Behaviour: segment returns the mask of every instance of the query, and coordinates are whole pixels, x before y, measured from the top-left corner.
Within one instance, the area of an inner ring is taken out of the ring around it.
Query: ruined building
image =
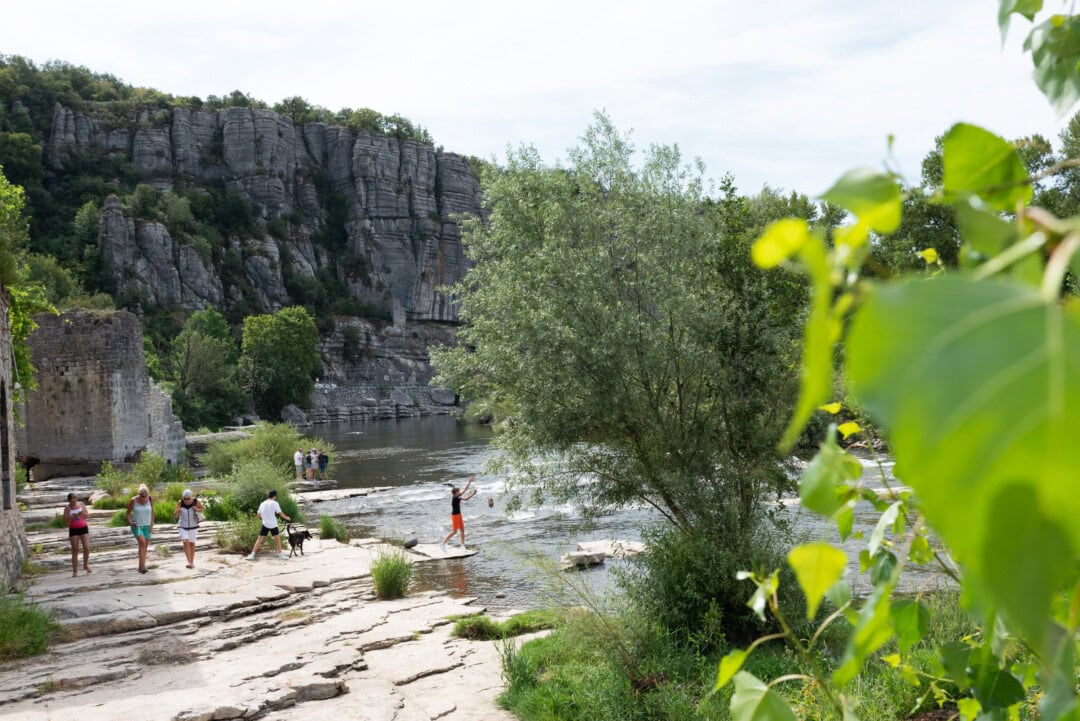
[[[30,354],[37,371],[37,389],[29,394],[20,412],[25,424],[17,430],[19,460],[29,467],[36,482],[58,476],[97,473],[103,459],[118,464],[134,461],[143,450],[156,452],[172,463],[179,461],[184,447],[184,430],[172,413],[171,399],[149,379],[143,352],[140,321],[129,312],[71,311],[57,316],[46,314],[35,317],[40,327],[29,336]]]
[[[12,339],[9,321],[7,293],[0,291],[0,593],[20,576],[22,561],[28,553],[27,542],[20,513],[17,507],[14,458],[14,425],[12,399],[14,390],[13,375]]]

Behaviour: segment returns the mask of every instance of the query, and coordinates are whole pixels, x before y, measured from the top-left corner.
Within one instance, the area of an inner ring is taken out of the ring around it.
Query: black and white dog
[[[290,557],[295,556],[298,549],[303,556],[303,544],[305,540],[313,538],[311,534],[308,530],[294,530],[291,524],[287,524],[286,527],[289,546],[290,544]]]

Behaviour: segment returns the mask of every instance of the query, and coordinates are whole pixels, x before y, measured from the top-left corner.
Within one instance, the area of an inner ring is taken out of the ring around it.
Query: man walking
[[[291,521],[291,518],[283,513],[276,499],[277,491],[272,489],[268,493],[267,499],[260,504],[257,514],[261,520],[262,528],[251,553],[247,556],[245,560],[255,560],[256,555],[266,535],[272,535],[276,544],[279,558],[284,560],[288,558],[283,552],[280,537],[280,531],[278,527],[278,515],[286,521]]]

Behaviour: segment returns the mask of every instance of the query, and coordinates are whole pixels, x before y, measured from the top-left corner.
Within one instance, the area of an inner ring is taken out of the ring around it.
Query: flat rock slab
[[[309,503],[334,501],[357,497],[363,497],[375,493],[389,490],[393,487],[373,487],[369,488],[357,488],[307,491],[298,490],[294,496],[297,501],[301,503]]]
[[[418,544],[409,549],[408,553],[420,555],[430,559],[443,560],[457,558],[463,558],[475,555],[480,552],[478,548],[469,548],[463,549],[459,546],[447,546],[443,547],[438,544]]]

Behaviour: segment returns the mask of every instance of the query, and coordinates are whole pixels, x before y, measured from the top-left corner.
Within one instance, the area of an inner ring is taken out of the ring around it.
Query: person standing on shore
[[[321,447],[316,455],[319,477],[321,480],[325,480],[329,460],[328,456]]]
[[[178,529],[187,562],[186,567],[190,569],[194,568],[194,559],[199,523],[199,513],[204,512],[204,506],[193,493],[190,489],[185,489],[173,515],[177,520]]]
[[[304,454],[302,449],[298,448],[294,454],[293,457],[296,474],[296,479],[302,479],[303,466],[304,460]]]
[[[262,526],[260,533],[251,552],[245,560],[255,560],[256,555],[266,535],[272,535],[276,544],[279,558],[284,560],[288,558],[283,552],[280,537],[280,531],[278,527],[278,516],[287,521],[291,521],[290,517],[283,513],[281,508],[276,499],[277,491],[272,489],[268,493],[267,499],[260,504],[257,514],[261,520]]]
[[[87,510],[85,504],[77,498],[76,493],[69,493],[67,497],[68,503],[63,512],[63,519],[69,529],[69,538],[71,547],[72,577],[77,577],[78,563],[78,548],[81,540],[83,552],[83,566],[86,573],[92,573],[88,563],[90,549]]]
[[[452,508],[451,521],[452,529],[445,539],[440,543],[440,547],[445,550],[446,543],[449,542],[456,532],[460,532],[461,546],[462,550],[467,550],[465,544],[465,535],[463,519],[460,505],[463,500],[469,500],[477,494],[477,489],[473,489],[471,494],[464,495],[469,489],[475,479],[475,475],[469,477],[467,484],[462,490],[457,487],[452,487]]]
[[[146,485],[140,485],[137,494],[130,499],[126,512],[126,519],[138,544],[138,573],[147,573],[147,555],[149,542],[152,537],[154,519],[153,514],[153,502]]]

